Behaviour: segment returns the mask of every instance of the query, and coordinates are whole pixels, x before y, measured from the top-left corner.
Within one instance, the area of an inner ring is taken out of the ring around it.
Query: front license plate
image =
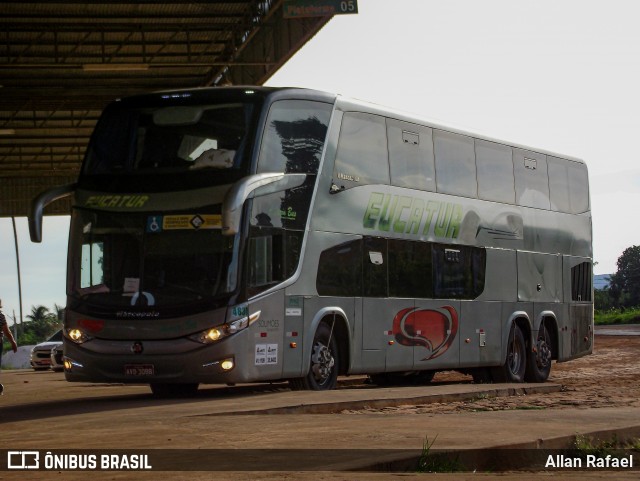
[[[137,364],[135,365],[124,365],[124,374],[127,376],[141,377],[142,376],[153,376],[155,373],[154,364]]]

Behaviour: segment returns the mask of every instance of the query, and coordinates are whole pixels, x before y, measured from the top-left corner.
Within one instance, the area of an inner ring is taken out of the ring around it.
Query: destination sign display
[[[285,0],[283,9],[284,13],[284,18],[293,18],[312,17],[327,16],[343,14],[358,14],[358,9],[357,0]]]

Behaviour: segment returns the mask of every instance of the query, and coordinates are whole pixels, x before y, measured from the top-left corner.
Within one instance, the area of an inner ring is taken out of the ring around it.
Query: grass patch
[[[630,324],[640,324],[640,307],[633,308],[621,309],[620,308],[603,311],[595,311],[594,316],[594,323],[597,325]]]
[[[459,460],[459,454],[457,454],[452,459],[453,453],[433,453],[432,448],[437,438],[437,434],[431,442],[429,440],[427,435],[423,443],[423,449],[418,461],[418,465],[416,471],[419,473],[450,473],[462,471],[463,467]]]
[[[619,443],[616,436],[614,436],[609,440],[604,441],[591,439],[590,437],[583,435],[576,435],[575,443],[575,447],[581,454],[591,454],[599,456],[605,456],[612,453],[617,448]]]
[[[575,449],[584,454],[593,454],[599,456],[613,455],[616,450],[629,450],[640,451],[640,438],[633,438],[624,440],[619,440],[615,435],[607,440],[593,439],[587,436],[577,434],[575,441]]]

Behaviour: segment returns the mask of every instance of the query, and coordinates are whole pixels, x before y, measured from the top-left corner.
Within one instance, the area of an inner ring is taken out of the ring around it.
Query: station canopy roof
[[[101,111],[108,102],[116,98],[149,91],[222,85],[261,85],[330,20],[331,16],[300,18],[283,18],[283,0],[174,1],[170,2],[144,1],[133,2],[99,1],[57,1],[1,0],[0,5],[0,217],[27,215],[31,201],[39,192],[53,186],[70,183],[76,180],[89,137]],[[69,202],[59,201],[52,204],[44,211],[48,214],[67,214],[70,207]]]

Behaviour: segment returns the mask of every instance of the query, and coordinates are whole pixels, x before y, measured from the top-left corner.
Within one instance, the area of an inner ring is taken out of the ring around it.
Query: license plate
[[[155,373],[154,364],[141,364],[139,365],[124,365],[124,374],[127,376],[141,377],[144,376],[153,376]]]

